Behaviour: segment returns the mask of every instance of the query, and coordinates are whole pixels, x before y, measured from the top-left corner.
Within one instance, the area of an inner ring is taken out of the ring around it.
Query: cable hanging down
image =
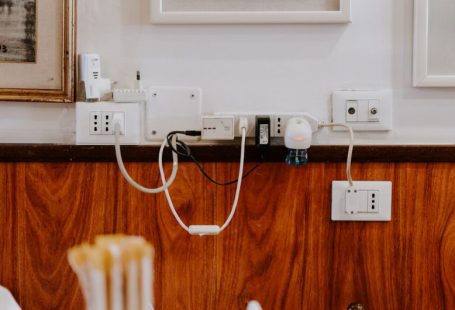
[[[161,186],[157,188],[148,188],[143,186],[135,181],[128,173],[124,165],[121,153],[120,138],[121,131],[120,124],[114,124],[115,146],[115,150],[117,162],[120,170],[123,176],[129,184],[138,190],[145,193],[154,194],[160,193],[172,185],[176,178],[177,173],[178,169],[178,158],[177,154],[173,153],[173,163],[171,175],[168,181]],[[162,145],[163,149],[167,142],[168,141],[164,140]]]
[[[346,128],[349,132],[350,136],[350,142],[348,152],[346,167],[346,173],[348,182],[351,187],[353,186],[353,182],[351,174],[351,166],[352,158],[354,143],[354,133],[352,128],[350,125],[342,123],[325,123],[321,122],[318,127],[342,127]]]
[[[187,226],[181,219],[176,210],[169,192],[168,188],[165,188],[164,192],[171,211],[180,226],[191,235],[217,235],[227,228],[234,216],[237,208],[242,183],[245,154],[245,150],[247,125],[247,121],[245,125],[241,127],[242,138],[241,143],[240,164],[234,201],[229,216],[221,227],[214,225],[195,225]],[[163,154],[166,143],[163,143],[160,148],[159,155],[159,170],[163,184],[167,184],[168,182],[165,177],[163,163]],[[173,147],[178,144],[171,143],[169,147]],[[176,142],[175,136],[172,142]],[[174,152],[172,153],[176,154],[178,153]]]

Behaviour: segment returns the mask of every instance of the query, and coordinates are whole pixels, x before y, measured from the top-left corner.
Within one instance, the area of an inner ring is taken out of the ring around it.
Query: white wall
[[[353,0],[353,23],[346,25],[283,25],[229,26],[225,25],[205,26],[155,26],[148,23],[148,0],[78,0],[78,52],[98,52],[102,57],[103,75],[117,81],[121,87],[131,86],[137,69],[141,70],[145,85],[200,86],[204,93],[203,112],[262,111],[308,111],[323,120],[330,119],[330,95],[333,90],[345,88],[393,88],[395,93],[394,112],[394,131],[390,133],[358,133],[357,144],[455,144],[455,122],[452,118],[455,113],[455,89],[416,89],[411,87],[412,65],[413,0]],[[74,143],[74,109],[72,105],[52,104],[0,103],[0,143]],[[346,135],[325,130],[315,135],[316,144],[337,144],[346,142]]]

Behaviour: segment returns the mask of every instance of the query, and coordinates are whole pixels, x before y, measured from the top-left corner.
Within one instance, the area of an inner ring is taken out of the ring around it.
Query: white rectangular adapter
[[[202,118],[202,131],[201,138],[204,140],[233,140],[235,131],[234,128],[235,120],[235,116],[209,115],[203,115]]]

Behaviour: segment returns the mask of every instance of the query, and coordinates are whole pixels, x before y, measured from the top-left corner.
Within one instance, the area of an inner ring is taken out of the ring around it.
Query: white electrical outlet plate
[[[259,112],[257,113],[251,112],[247,113],[214,113],[215,116],[235,116],[234,133],[235,137],[241,137],[241,133],[239,129],[239,122],[241,117],[247,118],[249,127],[247,133],[247,137],[251,138],[255,137],[256,116],[269,116],[271,121],[271,132],[270,130],[271,137],[284,137],[286,125],[288,120],[294,117],[305,117],[309,121],[312,128],[314,132],[318,130],[318,120],[311,115],[307,113],[303,112],[287,112],[283,113],[271,112]]]
[[[195,130],[201,130],[201,105],[202,93],[200,88],[180,87],[151,87],[149,90],[149,97],[146,104],[145,127],[145,138],[150,141],[162,141],[170,131]]]
[[[355,181],[351,188],[348,181],[332,181],[332,206],[331,219],[334,221],[391,221],[392,187],[392,183],[388,181]]]
[[[76,144],[81,145],[111,145],[115,143],[114,134],[114,119],[119,120],[123,125],[123,133],[120,140],[122,144],[127,144],[131,145],[140,143],[140,103],[134,103],[122,104],[111,102],[100,102],[94,103],[78,102],[76,105]]]
[[[391,90],[383,90],[379,91],[334,91],[332,98],[333,123],[346,123],[352,126],[354,131],[388,131],[392,130],[392,123],[393,111],[392,107],[393,99],[393,95]],[[338,131],[346,131],[345,127],[334,127],[333,130]]]

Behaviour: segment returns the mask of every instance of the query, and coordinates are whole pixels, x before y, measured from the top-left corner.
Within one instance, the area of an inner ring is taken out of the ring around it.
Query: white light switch
[[[393,98],[391,90],[385,90],[381,91],[337,91],[333,93],[332,101],[333,123],[348,123],[356,131],[388,131],[392,129],[392,104]],[[343,131],[347,129],[342,127],[334,127],[334,131]]]

